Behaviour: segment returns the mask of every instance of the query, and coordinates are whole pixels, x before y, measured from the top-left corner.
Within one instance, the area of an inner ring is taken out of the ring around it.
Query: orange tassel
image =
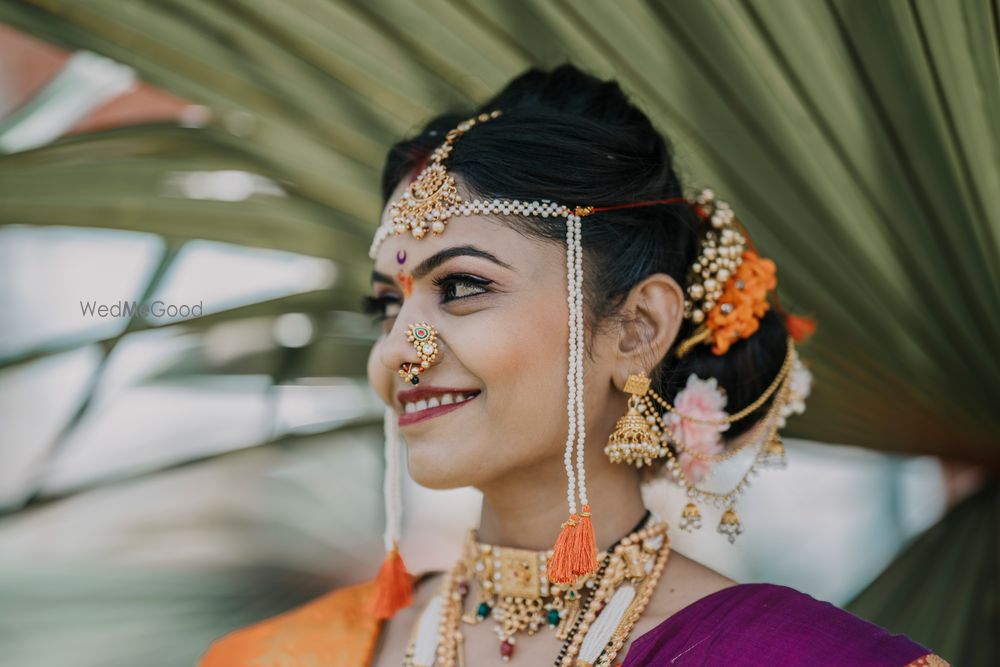
[[[399,610],[408,606],[412,603],[413,577],[407,570],[396,545],[384,560],[376,579],[374,593],[368,608],[378,619],[389,619]]]
[[[579,522],[578,514],[572,514],[568,521],[562,523],[562,529],[557,539],[553,550],[553,554],[548,563],[547,575],[550,582],[563,584],[575,581],[572,558],[572,545],[575,533],[575,529]]]
[[[788,332],[796,342],[801,342],[810,336],[815,332],[817,326],[814,318],[787,314],[785,319]]]
[[[572,544],[572,567],[573,574],[578,576],[595,572],[598,568],[596,553],[596,541],[591,518],[590,505],[583,505],[580,524],[574,532]]]

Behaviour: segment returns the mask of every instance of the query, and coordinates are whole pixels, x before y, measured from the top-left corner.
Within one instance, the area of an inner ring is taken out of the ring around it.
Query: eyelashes
[[[463,274],[451,274],[441,277],[435,278],[432,282],[442,295],[442,303],[479,296],[490,292],[486,287],[494,281]],[[391,305],[401,305],[400,299],[391,293],[378,296],[365,295],[361,300],[360,307],[363,313],[373,316],[373,321],[377,323],[396,315],[389,315],[388,310]],[[472,288],[473,292],[468,294],[468,288]]]
[[[376,322],[382,321],[388,317],[386,312],[389,304],[398,303],[398,299],[387,296],[366,296],[362,297],[360,305],[361,311],[365,314],[374,316],[373,321]]]
[[[489,291],[485,289],[492,281],[464,274],[450,274],[443,277],[436,278],[431,282],[447,297],[444,302],[480,295]],[[457,295],[451,296],[451,288],[460,286],[471,287],[480,291],[462,296]]]

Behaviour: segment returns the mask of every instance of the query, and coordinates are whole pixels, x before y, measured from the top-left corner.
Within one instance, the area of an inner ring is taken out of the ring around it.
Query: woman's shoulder
[[[335,667],[356,667],[367,664],[376,646],[382,622],[366,610],[374,589],[374,578],[352,585],[337,588],[292,609],[232,631],[213,641],[197,663],[197,667],[270,667],[319,664]],[[420,584],[436,577],[436,571],[416,576],[418,598],[427,587]]]
[[[949,664],[927,648],[901,634],[895,634],[834,605],[788,586],[766,583],[742,583],[723,587],[692,602],[669,616],[652,630],[635,639],[622,667],[652,664],[670,664],[682,667],[686,664],[772,664],[821,666],[856,665],[907,667],[945,667]]]
[[[665,585],[647,611],[661,623],[634,639],[622,667],[654,664],[691,665],[709,664],[858,665],[876,665],[945,667],[948,663],[928,649],[902,634],[895,634],[832,604],[789,586],[767,583],[738,583],[691,559],[673,552],[673,572],[664,571]]]
[[[715,570],[685,555],[676,549],[672,549],[660,581],[654,591],[645,613],[651,618],[665,619],[692,603],[713,593],[738,583]]]

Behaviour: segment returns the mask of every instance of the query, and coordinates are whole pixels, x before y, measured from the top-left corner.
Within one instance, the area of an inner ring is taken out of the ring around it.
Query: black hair
[[[534,68],[517,77],[482,107],[463,113],[447,113],[434,118],[415,136],[391,147],[381,178],[384,201],[443,141],[446,133],[461,121],[480,113],[500,109],[502,116],[478,125],[458,140],[446,164],[468,191],[481,198],[548,199],[561,204],[600,206],[686,195],[674,164],[672,146],[614,81],[602,81],[570,64],[547,71]],[[684,202],[602,212],[583,218],[584,299],[588,332],[625,323],[619,310],[632,287],[652,273],[668,273],[683,289],[707,225]],[[759,398],[780,370],[786,353],[786,328],[781,316],[769,309],[755,334],[732,345],[724,355],[713,355],[710,345],[700,344],[679,360],[671,349],[650,373],[653,389],[670,402],[692,373],[702,378],[715,377],[727,395],[727,412],[734,413]],[[501,217],[497,219],[532,237],[565,244],[565,219]],[[751,427],[769,406],[773,397],[747,418],[733,423],[724,436],[731,439]],[[674,346],[693,333],[696,325],[684,319]]]

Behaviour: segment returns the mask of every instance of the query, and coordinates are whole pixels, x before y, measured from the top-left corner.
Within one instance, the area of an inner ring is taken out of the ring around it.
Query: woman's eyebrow
[[[452,258],[460,256],[471,256],[485,259],[509,270],[516,270],[512,266],[498,258],[488,251],[469,245],[450,247],[442,250],[424,260],[413,270],[412,275],[415,280],[419,280],[446,261]],[[373,269],[371,276],[372,283],[379,282],[391,285],[395,284],[394,278]]]

